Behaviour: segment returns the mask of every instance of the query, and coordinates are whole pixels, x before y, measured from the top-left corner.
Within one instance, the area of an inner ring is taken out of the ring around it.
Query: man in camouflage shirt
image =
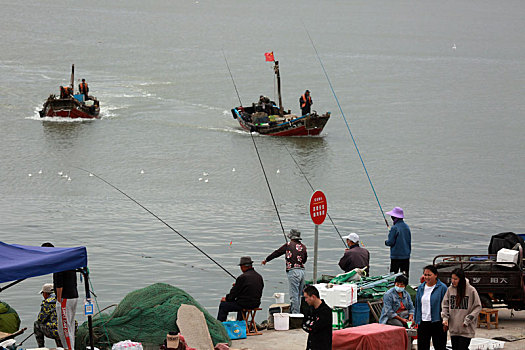
[[[41,292],[43,299],[41,304],[41,308],[36,321],[34,323],[34,333],[39,348],[45,347],[45,337],[47,337],[55,340],[57,347],[62,347],[58,331],[56,308],[56,299],[53,288],[53,284],[48,283],[43,285]]]

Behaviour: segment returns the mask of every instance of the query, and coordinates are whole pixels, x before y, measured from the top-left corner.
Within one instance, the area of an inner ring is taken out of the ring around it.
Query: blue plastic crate
[[[75,97],[74,98],[78,100],[80,102],[84,102],[84,94],[77,94],[73,96]]]

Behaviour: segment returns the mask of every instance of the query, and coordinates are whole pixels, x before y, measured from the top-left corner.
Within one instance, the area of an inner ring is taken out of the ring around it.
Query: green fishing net
[[[6,303],[0,301],[0,331],[7,333],[12,333],[16,332],[19,328],[20,324],[20,320],[17,312]]]
[[[93,319],[94,345],[100,349],[111,349],[112,345],[120,341],[129,340],[142,343],[144,347],[157,349],[164,341],[168,332],[173,331],[179,331],[176,323],[178,309],[182,304],[193,305],[203,312],[213,344],[222,343],[231,343],[223,325],[212,316],[194,299],[184,291],[168,284],[157,283],[130,293],[122,300],[111,314],[97,314]],[[87,320],[77,330],[75,345],[75,350],[85,350],[89,345],[89,333]]]

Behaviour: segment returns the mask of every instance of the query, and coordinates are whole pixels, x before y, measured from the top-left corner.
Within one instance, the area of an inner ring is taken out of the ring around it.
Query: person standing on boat
[[[339,267],[346,273],[356,268],[365,269],[367,275],[369,275],[369,266],[370,254],[368,250],[360,246],[359,241],[359,236],[355,233],[351,233],[344,237],[348,246],[343,256],[339,262]]]
[[[68,270],[53,274],[53,282],[56,293],[56,307],[58,326],[58,333],[64,349],[74,350],[75,330],[75,316],[78,299],[77,281],[76,270]],[[48,242],[42,244],[42,247],[53,247],[55,246]]]
[[[296,314],[300,313],[301,297],[305,282],[304,265],[307,260],[307,250],[305,245],[301,242],[300,231],[293,229],[292,228],[287,236],[291,240],[286,243],[269,255],[262,262],[263,266],[268,262],[284,254],[285,256],[286,268],[289,284],[289,289],[291,304],[291,313]]]
[[[393,225],[389,231],[388,238],[385,242],[385,245],[390,247],[390,256],[391,260],[390,271],[396,273],[399,271],[403,272],[408,279],[409,275],[411,246],[411,232],[409,226],[404,221],[404,214],[403,209],[399,207],[395,207],[390,211],[385,214],[390,215],[393,221]]]
[[[254,270],[252,259],[248,256],[244,257],[241,257],[239,265],[241,270],[243,273],[237,278],[230,291],[226,296],[221,299],[217,319],[222,322],[226,321],[229,312],[238,312],[237,320],[242,320],[242,316],[241,313],[242,309],[253,309],[259,307],[260,305],[264,284],[262,276]]]
[[[306,90],[304,94],[301,96],[299,101],[300,103],[301,110],[302,116],[309,114],[311,110],[311,106],[313,103],[312,99],[310,95],[310,91],[308,90]]]
[[[82,79],[82,83],[79,84],[79,92],[84,95],[84,100],[88,100],[89,99],[88,95],[89,89],[88,85],[85,81],[85,79]]]

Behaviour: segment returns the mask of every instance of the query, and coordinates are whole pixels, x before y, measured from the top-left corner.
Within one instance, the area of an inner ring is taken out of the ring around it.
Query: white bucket
[[[275,302],[276,304],[280,304],[284,303],[285,293],[274,293],[273,297],[275,298]]]
[[[274,321],[274,326],[275,330],[277,330],[284,331],[289,330],[289,314],[287,313],[275,313],[274,315],[273,313]]]

